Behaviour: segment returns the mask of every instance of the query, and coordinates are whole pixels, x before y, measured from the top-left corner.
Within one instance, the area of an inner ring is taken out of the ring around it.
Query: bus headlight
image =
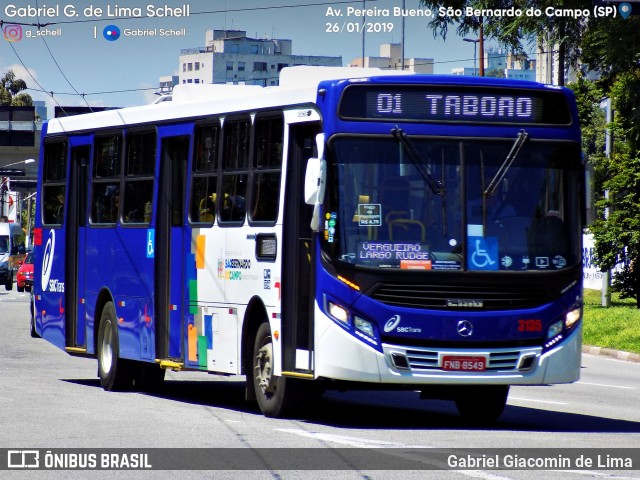
[[[375,338],[375,335],[373,325],[368,321],[355,315],[354,320],[354,324],[355,328],[364,334],[372,338]]]
[[[548,338],[552,338],[561,333],[563,329],[563,323],[562,321],[558,321],[554,323],[548,328],[547,337]]]
[[[4,261],[0,263],[0,271],[7,271],[9,267],[8,266],[8,262],[6,261]]]
[[[575,308],[567,313],[565,317],[565,325],[568,330],[570,329],[580,320],[581,316],[581,308]]]
[[[349,322],[349,318],[350,316],[348,310],[337,304],[327,300],[328,311],[329,315],[335,319],[347,325]]]

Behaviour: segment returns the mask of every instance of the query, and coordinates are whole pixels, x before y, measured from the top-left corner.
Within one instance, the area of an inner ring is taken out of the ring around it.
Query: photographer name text
[[[75,18],[79,17],[88,18],[143,18],[156,17],[160,18],[167,17],[190,17],[190,4],[184,4],[180,6],[176,6],[149,4],[144,7],[125,7],[115,4],[114,5],[108,4],[103,7],[97,7],[91,4],[83,7],[72,4],[49,6],[44,5],[38,6],[29,5],[25,6],[17,6],[13,4],[9,4],[4,7],[4,15],[13,19],[42,18],[56,18],[60,17]]]

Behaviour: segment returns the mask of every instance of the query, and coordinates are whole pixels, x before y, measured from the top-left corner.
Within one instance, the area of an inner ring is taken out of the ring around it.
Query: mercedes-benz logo
[[[473,325],[470,321],[466,320],[462,320],[458,322],[457,327],[457,331],[460,336],[464,337],[468,337],[472,335],[473,333]]]

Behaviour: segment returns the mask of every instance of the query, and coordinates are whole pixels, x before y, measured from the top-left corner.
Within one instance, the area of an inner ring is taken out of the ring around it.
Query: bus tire
[[[263,414],[268,417],[282,417],[291,411],[293,406],[297,403],[296,386],[292,380],[281,376],[276,376],[272,374],[273,358],[272,338],[269,324],[265,322],[261,324],[257,331],[253,351],[253,387],[259,407]]]
[[[505,408],[509,391],[509,386],[505,385],[493,385],[469,389],[465,394],[458,397],[455,401],[456,406],[461,416],[465,419],[474,422],[492,422],[498,419],[503,412]]]
[[[97,351],[98,363],[98,374],[103,389],[109,391],[118,391],[130,389],[133,383],[132,366],[126,360],[119,358],[119,341],[117,319],[114,304],[109,301],[104,306],[102,311],[98,333]]]
[[[40,336],[37,332],[35,322],[35,302],[33,290],[31,290],[30,299],[30,334],[32,338],[40,338]]]
[[[7,291],[11,291],[13,288],[13,273],[10,272],[9,277],[9,278],[5,284],[5,288]]]

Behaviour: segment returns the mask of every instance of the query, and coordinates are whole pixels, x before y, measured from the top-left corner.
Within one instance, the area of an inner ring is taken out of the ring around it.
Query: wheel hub
[[[260,388],[264,394],[273,394],[275,390],[272,373],[272,347],[271,343],[266,344],[258,352],[256,359],[256,364],[255,368],[256,372],[256,377]]]

